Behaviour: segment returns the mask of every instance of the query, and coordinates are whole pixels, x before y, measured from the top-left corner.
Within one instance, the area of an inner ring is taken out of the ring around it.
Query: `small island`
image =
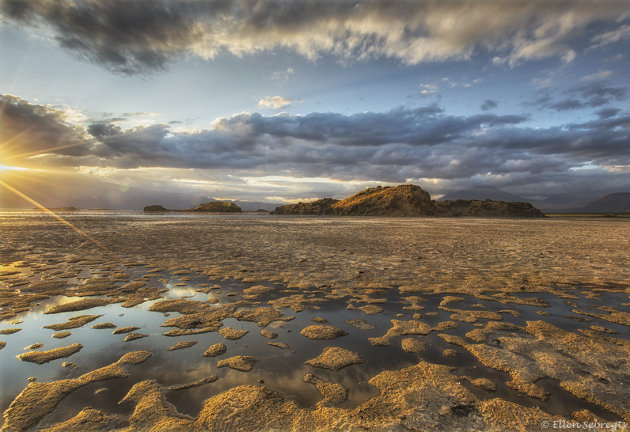
[[[231,202],[221,201],[212,202],[201,204],[191,209],[185,210],[180,210],[186,212],[214,212],[229,213],[242,212],[241,208],[235,204]]]
[[[161,205],[151,205],[144,207],[143,212],[148,213],[180,212],[211,213],[239,213],[243,210],[240,207],[233,203],[225,201],[215,201],[213,202],[204,203],[190,209],[172,210],[167,209]]]
[[[409,184],[404,184],[393,187],[385,187],[379,186],[367,189],[342,200],[326,198],[310,202],[293,204],[278,207],[270,214],[279,215],[323,215],[346,216],[391,216],[406,217],[415,216],[448,217],[470,216],[477,217],[544,217],[543,213],[529,203],[523,202],[511,202],[487,200],[468,200],[436,201],[431,199],[430,194],[417,185]]]
[[[160,205],[148,205],[150,206],[145,206],[143,210],[145,212],[165,212],[169,211],[169,210]]]

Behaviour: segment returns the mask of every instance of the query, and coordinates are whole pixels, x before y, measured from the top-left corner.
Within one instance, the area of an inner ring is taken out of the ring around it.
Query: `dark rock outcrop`
[[[439,201],[435,203],[443,216],[461,216],[504,217],[545,217],[542,212],[529,203],[523,202],[511,202],[487,200],[482,201],[478,200],[456,200],[452,201]]]
[[[428,192],[416,185],[406,184],[393,187],[380,187],[370,188],[342,200],[327,198],[311,202],[287,205],[276,208],[272,213],[278,215],[327,215],[350,216],[431,216],[442,217],[465,216],[496,217],[544,217],[544,214],[530,204],[522,202],[487,201],[471,200],[437,201],[432,200]]]
[[[160,205],[151,205],[144,207],[143,211],[146,212],[164,212],[168,211],[167,209]]]
[[[144,207],[144,212],[166,212],[170,211],[177,212],[206,212],[223,213],[227,213],[242,212],[241,208],[233,203],[229,202],[217,201],[201,204],[196,207],[190,209],[176,210],[169,210],[160,205],[152,205]]]
[[[185,210],[181,210],[187,212],[242,212],[241,208],[232,202],[215,201],[213,202],[205,203],[191,209]]]
[[[333,204],[332,207],[336,215],[388,216],[414,216],[423,215],[428,216],[437,215],[438,211],[428,192],[418,186],[412,185],[401,185],[394,187],[377,187],[367,189],[338,202]]]

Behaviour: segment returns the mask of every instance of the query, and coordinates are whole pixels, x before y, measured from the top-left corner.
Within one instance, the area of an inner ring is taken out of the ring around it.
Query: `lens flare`
[[[27,170],[27,168],[16,167],[0,164],[0,172],[5,171],[10,171],[23,170]]]
[[[66,225],[74,231],[80,235],[84,237],[96,245],[100,248],[108,252],[113,252],[99,241],[92,237],[63,218],[51,210],[42,205],[25,194],[21,192],[12,186],[1,180],[0,181],[0,185],[42,210],[56,219],[60,222]]]

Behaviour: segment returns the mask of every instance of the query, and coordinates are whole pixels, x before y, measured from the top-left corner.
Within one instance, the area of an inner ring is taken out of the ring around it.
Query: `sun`
[[[27,170],[27,168],[17,167],[9,166],[1,164],[0,165],[0,172],[7,171],[23,170]]]
[[[10,184],[4,181],[9,179],[0,180],[0,189],[5,189],[17,195],[37,208],[43,211],[57,220],[70,228],[78,234],[86,238],[103,250],[110,252],[112,251],[100,242],[53,211],[49,209]],[[17,167],[5,165],[0,163],[0,174],[16,171],[41,171],[39,170],[32,170],[28,168]],[[15,174],[16,177],[22,177],[22,174]],[[13,175],[9,175],[1,177],[13,177]]]

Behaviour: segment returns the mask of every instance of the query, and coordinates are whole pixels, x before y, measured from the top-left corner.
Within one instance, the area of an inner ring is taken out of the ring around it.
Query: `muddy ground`
[[[45,216],[4,216],[0,265],[0,409],[4,411],[2,430],[452,430],[540,430],[556,421],[623,427],[630,419],[630,221],[575,219],[484,219],[338,218],[247,216],[70,216],[76,231]]]

